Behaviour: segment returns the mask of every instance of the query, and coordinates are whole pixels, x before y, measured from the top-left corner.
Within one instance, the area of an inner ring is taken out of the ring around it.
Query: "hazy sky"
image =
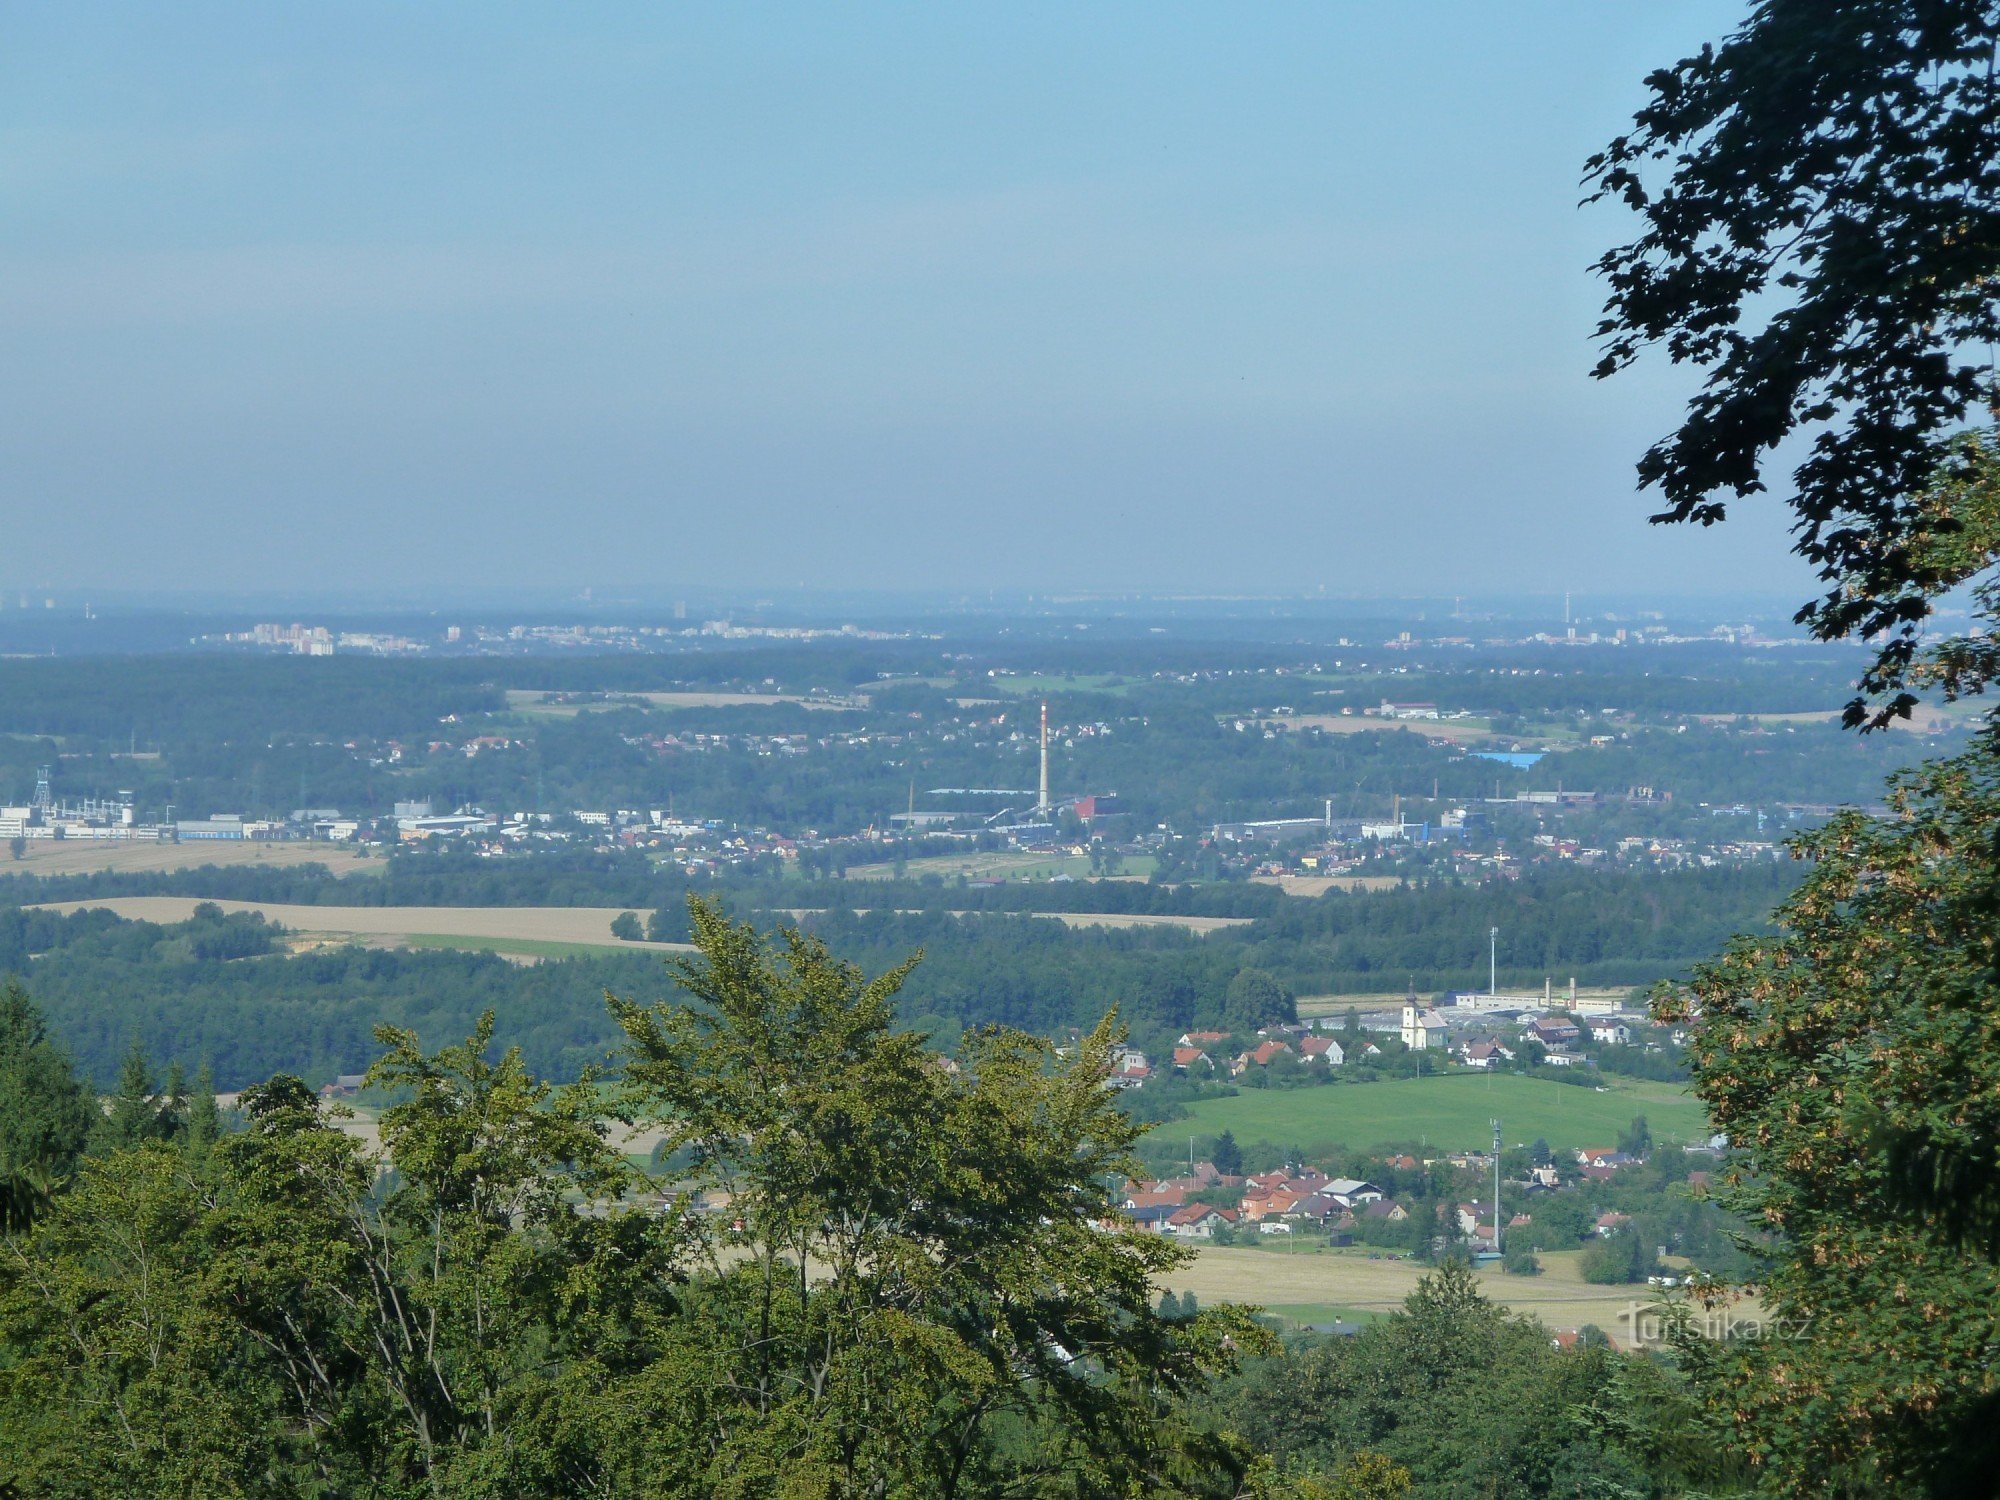
[[[660,584],[1329,589],[1329,593],[1796,585],[1772,505],[1702,535],[1646,528],[1630,465],[1673,420],[1676,377],[1664,368],[1601,387],[1586,378],[1599,291],[1585,267],[1625,226],[1613,211],[1576,209],[1581,160],[1628,121],[1643,75],[1729,27],[1743,5],[1622,0],[1231,6],[112,6],[0,3],[0,584],[190,587]]]

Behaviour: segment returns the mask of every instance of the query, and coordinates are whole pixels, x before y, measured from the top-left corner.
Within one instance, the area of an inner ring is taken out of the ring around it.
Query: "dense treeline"
[[[345,947],[295,955],[282,952],[268,927],[255,917],[210,915],[172,926],[122,921],[101,910],[67,916],[0,909],[0,971],[29,978],[58,1038],[97,1087],[110,1088],[134,1039],[153,1057],[211,1066],[218,1086],[229,1091],[284,1070],[318,1081],[361,1070],[373,1052],[374,1027],[390,1023],[438,1034],[462,1033],[488,1009],[499,1015],[505,1040],[547,1074],[568,1080],[602,1059],[614,1036],[601,1005],[606,986],[645,998],[662,994],[667,980],[656,954],[639,953],[518,965],[490,954]]]
[[[1739,932],[1763,929],[1768,912],[1796,886],[1803,871],[1790,863],[1667,872],[1554,868],[1533,871],[1514,881],[1415,886],[1294,901],[1230,936],[1244,945],[1244,961],[1281,974],[1297,989],[1366,990],[1411,977],[1420,989],[1483,988],[1488,980],[1488,930],[1497,926],[1501,983],[1539,987],[1546,976],[1560,985],[1572,975],[1587,984],[1636,984],[1683,971]]]
[[[1502,984],[1540,989],[1544,977],[1590,985],[1636,985],[1683,974],[1731,932],[1757,929],[1794,880],[1790,866],[1661,873],[1555,870],[1496,885],[1425,887],[1282,901],[1271,914],[1202,937],[1174,927],[1078,928],[1020,911],[952,912],[962,893],[950,890],[915,908],[855,912],[831,905],[803,923],[866,967],[886,971],[915,949],[924,950],[900,997],[902,1020],[950,1039],[966,1028],[1000,1022],[1045,1035],[1087,1026],[1114,1005],[1143,1038],[1223,1020],[1232,982],[1247,970],[1266,971],[1292,995],[1484,987],[1487,929],[1502,927]],[[488,954],[349,948],[302,954],[227,945],[270,939],[254,919],[211,916],[175,926],[120,921],[99,910],[68,917],[0,908],[0,968],[32,976],[58,1032],[91,1077],[107,1082],[135,1033],[155,1056],[209,1061],[227,1088],[288,1068],[315,1079],[356,1069],[375,1021],[462,1032],[482,1010],[495,1011],[502,1036],[546,1075],[567,1079],[600,1057],[610,1038],[597,1000],[605,988],[650,995],[664,980],[656,955],[610,953],[519,965]],[[659,912],[653,930],[670,941],[687,937],[684,905]],[[764,908],[732,891],[731,908],[747,914],[808,906],[788,884],[786,908]],[[1114,884],[1094,890],[1145,892],[1148,886]]]
[[[1747,1490],[1747,1468],[1711,1424],[1672,1363],[1616,1354],[1596,1329],[1572,1350],[1557,1350],[1541,1323],[1511,1315],[1485,1298],[1476,1279],[1453,1262],[1422,1283],[1399,1316],[1363,1327],[1351,1337],[1302,1336],[1288,1341],[1280,1352],[1251,1360],[1210,1398],[1213,1417],[1274,1458],[1274,1468],[1312,1474],[1368,1454],[1386,1470],[1403,1472],[1415,1493],[1435,1496],[1716,1495]],[[1376,1496],[1402,1490],[1357,1488],[1333,1493]]]
[[[1251,917],[1277,912],[1290,899],[1275,887],[1248,883],[1158,884],[1135,880],[1016,883],[994,886],[937,878],[844,882],[738,876],[688,877],[676,869],[661,869],[642,853],[566,847],[498,860],[460,852],[402,849],[355,874],[337,876],[324,865],[265,868],[236,865],[170,871],[112,872],[48,877],[0,872],[0,902],[29,904],[140,895],[185,895],[208,899],[347,906],[616,906],[665,912],[678,933],[688,894],[722,895],[735,907],[770,910],[855,905],[942,910],[1099,913]]]

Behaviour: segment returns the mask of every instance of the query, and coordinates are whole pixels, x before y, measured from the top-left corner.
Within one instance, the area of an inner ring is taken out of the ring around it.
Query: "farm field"
[[[902,870],[906,878],[917,879],[930,874],[949,879],[962,875],[970,879],[1046,880],[1061,877],[1077,880],[1106,879],[1143,879],[1151,875],[1156,862],[1149,856],[1127,858],[1116,876],[1093,876],[1088,856],[1005,851],[993,851],[929,856],[907,860]],[[845,877],[850,880],[879,880],[896,878],[897,870],[894,861],[848,867]]]
[[[1090,928],[1125,929],[1147,927],[1175,927],[1200,934],[1250,923],[1256,919],[1245,917],[1219,917],[1166,914],[1024,912],[1014,914],[1058,921],[1073,928]],[[781,914],[796,919],[817,914],[825,908],[791,908]],[[954,917],[985,914],[954,910]],[[862,906],[854,909],[864,911],[881,909]]]
[[[385,866],[383,859],[362,857],[355,846],[320,842],[227,840],[182,843],[129,840],[25,839],[23,859],[0,862],[0,875],[9,873],[54,876],[110,872],[160,873],[207,867],[285,868],[321,863],[337,876],[378,874]]]
[[[1487,739],[1491,733],[1491,722],[1485,719],[1413,720],[1391,719],[1377,716],[1304,714],[1261,717],[1249,721],[1260,727],[1281,732],[1314,729],[1335,734],[1405,731],[1461,743]],[[1233,720],[1239,716],[1220,715],[1223,720]]]
[[[1636,1115],[1645,1115],[1656,1143],[1695,1142],[1711,1133],[1701,1105],[1679,1085],[1621,1080],[1607,1085],[1608,1092],[1516,1075],[1465,1073],[1360,1084],[1247,1090],[1233,1097],[1205,1099],[1191,1104],[1185,1117],[1155,1128],[1175,1138],[1231,1131],[1239,1143],[1309,1146],[1333,1142],[1359,1149],[1414,1142],[1450,1151],[1491,1148],[1493,1118],[1500,1118],[1507,1145],[1526,1144],[1542,1137],[1558,1150],[1610,1145]]]
[[[1403,882],[1399,877],[1389,875],[1341,876],[1261,875],[1251,877],[1251,883],[1276,886],[1286,895],[1310,899],[1324,894],[1327,890],[1337,888],[1344,891],[1355,892],[1393,888]]]
[[[1322,1321],[1344,1309],[1381,1315],[1397,1311],[1428,1268],[1411,1261],[1368,1260],[1366,1251],[1301,1248],[1297,1250],[1226,1247],[1202,1247],[1194,1260],[1162,1280],[1176,1292],[1193,1291],[1201,1303],[1232,1301],[1257,1304],[1278,1315],[1302,1321]],[[1535,1316],[1554,1331],[1594,1324],[1622,1344],[1627,1323],[1618,1315],[1631,1304],[1648,1305],[1661,1294],[1641,1285],[1594,1285],[1581,1280],[1579,1251],[1541,1253],[1544,1272],[1536,1277],[1512,1276],[1492,1264],[1477,1269],[1484,1295],[1518,1313]],[[1755,1299],[1743,1299],[1736,1311],[1755,1316]]]
[[[504,693],[510,712],[553,717],[572,717],[582,712],[606,711],[633,706],[634,699],[656,709],[708,708],[794,704],[811,709],[838,711],[865,707],[868,701],[864,694],[842,699],[814,698],[801,695],[749,693],[720,691],[663,691],[618,693],[612,701],[561,703],[543,702],[548,690],[509,689]]]
[[[619,941],[601,943],[571,942],[531,938],[457,936],[435,933],[410,933],[393,939],[395,947],[486,952],[524,963],[532,963],[552,958],[587,957],[628,950],[635,944]]]
[[[297,933],[393,945],[420,939],[422,946],[496,947],[500,943],[548,944],[632,950],[691,951],[685,944],[618,941],[610,932],[610,924],[625,908],[430,907],[352,907],[234,901],[212,902],[226,912],[257,912]],[[46,904],[42,909],[65,912],[83,909],[107,909],[125,918],[165,923],[188,920],[200,900],[192,897],[138,896]]]

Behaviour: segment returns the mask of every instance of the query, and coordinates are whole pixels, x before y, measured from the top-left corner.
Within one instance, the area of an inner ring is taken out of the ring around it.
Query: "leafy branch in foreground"
[[[836,1494],[890,1473],[917,1492],[945,1496],[1058,1484],[1105,1493],[1238,1466],[1237,1454],[1175,1420],[1179,1402],[1265,1337],[1237,1312],[1168,1324],[1153,1309],[1153,1281],[1187,1258],[1181,1247],[1115,1225],[1111,1189],[1138,1131],[1103,1085],[1117,1033],[1108,1018],[1066,1059],[1022,1032],[972,1033],[948,1063],[893,1026],[892,1000],[909,964],[869,982],[811,938],[788,929],[774,946],[697,900],[689,907],[700,958],[679,964],[679,980],[698,1005],[614,1009],[629,1039],[623,1107],[630,1118],[656,1123],[693,1164],[683,1193],[722,1211],[688,1218],[712,1275],[690,1291],[687,1332],[733,1395],[687,1443],[729,1493],[778,1493],[813,1472]]]
[[[1766,1305],[1788,1336],[1732,1348],[1710,1390],[1774,1486],[1792,1493],[1972,1492],[2000,1459],[2000,1072],[2000,748],[1983,736],[1968,753],[1912,771],[1892,786],[1888,818],[1845,812],[1795,845],[1815,866],[1770,937],[1743,939],[1697,975],[1691,1001],[1665,1002],[1662,1019],[1692,1019],[1695,1088],[1744,1159],[1733,1175],[1733,1204],[1773,1233]]]
[[[1677,429],[1644,454],[1639,479],[1662,494],[1660,521],[1719,522],[1729,499],[1764,492],[1769,454],[1789,439],[1808,439],[1791,475],[1797,552],[1816,566],[1828,589],[1797,616],[1824,640],[1860,634],[1880,643],[1864,692],[1896,694],[1886,705],[1851,704],[1850,724],[1905,714],[1915,700],[1902,689],[1938,595],[1989,570],[1996,557],[1991,522],[1939,504],[1965,477],[1965,451],[1948,441],[1997,401],[1991,350],[2000,337],[2000,81],[1994,63],[2000,8],[1993,0],[1761,0],[1734,34],[1647,79],[1651,96],[1634,125],[1586,166],[1593,197],[1618,201],[1640,215],[1639,236],[1603,255],[1596,267],[1609,285],[1599,377],[1627,368],[1651,345],[1708,373]],[[1939,533],[1963,528],[1965,546],[1937,547]]]

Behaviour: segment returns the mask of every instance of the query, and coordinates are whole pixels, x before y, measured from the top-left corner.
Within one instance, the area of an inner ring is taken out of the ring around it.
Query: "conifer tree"
[[[6,1221],[0,1228],[23,1228],[74,1164],[87,1144],[95,1111],[89,1093],[76,1076],[67,1058],[48,1037],[42,1014],[21,986],[11,981],[0,986],[0,1214]]]
[[[135,1146],[164,1135],[162,1108],[151,1064],[139,1039],[134,1037],[122,1062],[118,1084],[98,1138],[104,1150],[115,1150]]]
[[[188,1098],[185,1113],[185,1144],[190,1156],[197,1159],[205,1159],[220,1138],[222,1125],[220,1112],[216,1102],[213,1074],[209,1064],[204,1060],[197,1072],[192,1091]]]

